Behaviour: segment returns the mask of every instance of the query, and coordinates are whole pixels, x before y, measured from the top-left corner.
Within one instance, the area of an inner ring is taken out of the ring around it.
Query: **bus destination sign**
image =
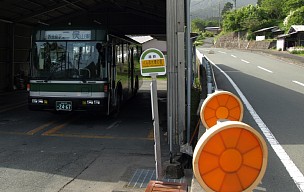
[[[45,40],[91,40],[91,31],[89,30],[73,30],[71,31],[65,30],[61,31],[45,31]]]

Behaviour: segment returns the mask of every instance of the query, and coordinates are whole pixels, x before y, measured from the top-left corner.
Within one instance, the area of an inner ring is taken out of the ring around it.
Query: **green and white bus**
[[[123,38],[107,34],[105,30],[99,29],[89,30],[83,29],[71,30],[38,30],[33,38],[33,42],[30,66],[30,79],[27,88],[29,92],[28,102],[30,110],[74,111],[82,111],[95,110],[108,114],[119,109],[123,101],[125,101],[136,93],[142,83],[140,76],[139,58],[141,53],[141,46],[132,40],[126,37]]]

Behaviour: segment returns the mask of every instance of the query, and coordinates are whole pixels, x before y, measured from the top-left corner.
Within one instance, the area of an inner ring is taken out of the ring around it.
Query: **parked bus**
[[[29,92],[28,103],[30,110],[74,111],[83,111],[94,110],[110,114],[111,112],[118,111],[122,103],[128,99],[136,93],[142,83],[140,76],[139,59],[141,52],[141,47],[134,41],[126,37],[123,38],[107,34],[105,30],[98,29],[90,30],[38,30],[33,38],[33,42],[30,66],[30,79],[27,88]]]

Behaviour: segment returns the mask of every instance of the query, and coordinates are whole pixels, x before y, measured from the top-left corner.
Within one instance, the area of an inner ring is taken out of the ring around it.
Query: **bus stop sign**
[[[150,76],[165,75],[166,73],[166,65],[165,58],[163,54],[160,50],[153,48],[151,48],[146,50],[141,54],[140,61],[141,75],[144,76]]]

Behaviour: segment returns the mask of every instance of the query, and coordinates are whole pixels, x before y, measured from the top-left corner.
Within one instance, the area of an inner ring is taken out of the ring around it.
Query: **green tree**
[[[248,6],[229,12],[224,15],[223,22],[223,27],[224,31],[254,31],[263,27],[267,27],[275,22],[272,21],[274,20],[269,19],[267,14],[264,9],[263,9],[258,6],[248,5]]]
[[[237,31],[241,30],[241,17],[239,9],[234,11],[228,12],[223,16],[222,24],[224,32],[225,31]]]
[[[257,5],[260,6],[262,5],[262,1],[264,0],[257,0]]]
[[[293,25],[304,25],[304,6],[301,7],[291,13],[286,20],[285,26],[287,31],[288,29],[289,31],[290,26]]]
[[[206,22],[203,20],[199,18],[194,18],[196,19],[193,19],[191,23],[191,27],[193,32],[197,32],[204,31],[206,26]]]
[[[290,15],[290,12],[295,10],[303,6],[304,6],[304,0],[286,0],[285,2],[284,0],[283,8],[284,9],[282,9],[286,17],[289,13]]]
[[[261,3],[261,8],[265,10],[268,13],[269,19],[282,19],[286,16],[283,12],[283,8],[284,2],[287,0],[263,0]]]
[[[210,27],[219,26],[219,22],[214,20],[203,20],[199,18],[196,18],[191,21],[191,26],[192,32],[204,32],[206,27]]]
[[[227,12],[233,9],[233,4],[229,2],[227,2],[224,6],[222,11],[221,14],[222,15],[223,15]]]
[[[208,27],[212,27],[219,26],[219,21],[217,20],[210,20],[206,21],[206,26]]]

